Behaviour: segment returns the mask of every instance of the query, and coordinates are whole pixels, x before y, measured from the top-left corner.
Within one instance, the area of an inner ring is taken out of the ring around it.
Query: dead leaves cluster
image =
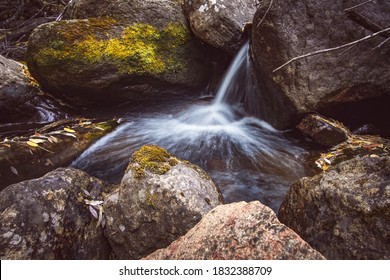
[[[366,135],[357,135],[351,134],[347,140],[333,147],[326,153],[322,153],[315,163],[321,170],[325,171],[331,166],[340,162],[351,158],[355,156],[378,157],[381,155],[389,154],[389,141],[380,137],[376,136]]]
[[[0,146],[11,148],[13,144],[24,144],[29,148],[33,148],[41,149],[49,153],[54,153],[43,146],[48,143],[52,144],[61,142],[63,139],[63,137],[72,138],[76,141],[79,140],[77,136],[82,129],[95,129],[104,131],[105,130],[98,125],[102,123],[94,124],[91,120],[81,119],[77,121],[73,120],[63,120],[56,122],[50,124],[42,128],[36,130],[33,135],[23,136],[19,136],[8,139],[9,138],[0,139]]]

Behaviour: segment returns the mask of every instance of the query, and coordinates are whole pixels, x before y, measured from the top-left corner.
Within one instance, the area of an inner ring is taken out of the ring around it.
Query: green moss
[[[42,66],[51,66],[61,64],[73,64],[78,65],[99,63],[104,62],[112,65],[121,73],[131,74],[135,73],[140,74],[157,74],[181,71],[185,66],[180,58],[181,51],[180,46],[187,43],[191,38],[187,29],[184,25],[177,23],[170,23],[160,30],[150,25],[138,23],[126,26],[122,31],[120,36],[113,38],[110,35],[118,24],[115,20],[109,19],[91,19],[76,21],[60,22],[56,25],[52,26],[51,32],[56,34],[49,38],[52,38],[47,47],[40,49],[35,56],[35,60]]]
[[[155,145],[145,145],[138,150],[134,152],[130,161],[129,167],[134,173],[135,178],[141,178],[145,176],[145,170],[152,173],[162,175],[169,171],[171,167],[178,163],[177,159],[173,157],[164,149]]]

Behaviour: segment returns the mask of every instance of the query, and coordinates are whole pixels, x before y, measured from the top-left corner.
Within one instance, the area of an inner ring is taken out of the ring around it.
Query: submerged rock
[[[229,260],[236,259],[246,260],[251,259],[324,259],[322,255],[313,249],[303,240],[299,236],[286,226],[280,223],[271,209],[263,205],[259,201],[248,203],[242,202],[219,206],[214,209],[204,216],[202,220],[184,236],[175,241],[165,249],[161,249],[147,256],[146,259],[206,259],[210,260],[221,259]]]
[[[93,178],[79,170],[68,168],[60,168],[38,179],[26,181],[12,185],[0,192],[0,218],[1,222],[0,233],[0,259],[108,259],[110,254],[111,250],[101,227],[97,225],[97,221],[91,214],[85,201],[92,200],[97,201],[102,200],[102,193],[110,190],[110,186],[97,179]]]
[[[158,146],[144,146],[133,154],[128,168],[122,180],[121,185],[108,196],[104,203],[105,216],[107,221],[106,228],[106,234],[116,257],[122,259],[139,259],[160,248],[167,246],[174,240],[183,235],[191,228],[209,211],[223,202],[221,194],[210,177],[199,167],[177,159]]]
[[[334,120],[328,119],[322,116],[315,114],[310,114],[303,119],[297,127],[301,132],[309,136],[316,142],[327,147],[331,147],[340,143],[348,139],[351,133],[347,127],[338,122]]]
[[[341,163],[323,173],[310,178],[303,178],[292,185],[279,211],[279,219],[296,232],[313,247],[329,259],[390,259],[390,156],[379,156],[373,157],[358,157]]]
[[[27,136],[14,137],[10,139],[0,139],[0,190],[11,184],[25,180],[39,177],[56,168],[67,166],[82,152],[91,144],[99,138],[108,133],[118,125],[117,121],[98,122],[94,122],[86,120],[61,120],[63,121],[54,122],[42,128],[36,130],[34,134]]]
[[[68,97],[83,97],[89,99],[102,99],[106,100],[135,99],[144,98],[156,94],[162,95],[170,93],[175,89],[181,89],[181,95],[186,91],[182,88],[194,88],[202,86],[206,83],[209,77],[209,65],[196,42],[192,37],[188,24],[178,1],[139,1],[121,0],[112,5],[112,1],[75,1],[74,5],[70,7],[67,16],[73,20],[64,20],[43,25],[34,30],[29,40],[27,64],[32,74],[44,88],[55,94],[61,93]]]
[[[184,9],[187,15],[192,30],[197,37],[206,43],[215,47],[225,50],[230,53],[236,53],[246,38],[243,33],[243,29],[246,23],[252,22],[253,17],[256,11],[255,1],[249,0],[240,0],[230,1],[216,0],[212,1],[206,0],[184,0]]]
[[[322,110],[333,105],[357,101],[390,93],[390,63],[388,58],[390,53],[390,44],[385,44],[373,50],[388,37],[388,33],[384,33],[384,37],[378,36],[355,45],[350,48],[344,48],[297,60],[274,72],[276,68],[293,58],[320,50],[336,47],[357,40],[373,33],[375,30],[364,25],[364,21],[370,21],[380,29],[388,27],[389,7],[385,0],[367,3],[348,12],[344,10],[357,4],[352,1],[339,1],[335,0],[318,2],[314,0],[284,1],[274,2],[269,10],[270,0],[259,2],[259,7],[254,18],[252,38],[252,53],[255,64],[255,73],[263,95],[258,103],[264,118],[279,128],[294,124],[299,114]],[[360,16],[360,20],[353,18],[352,14]],[[366,18],[362,23],[361,18]]]

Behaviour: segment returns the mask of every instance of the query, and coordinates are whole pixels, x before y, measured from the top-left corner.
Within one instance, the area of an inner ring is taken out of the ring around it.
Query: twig
[[[275,72],[279,70],[289,64],[297,60],[308,57],[323,53],[324,53],[337,50],[342,49],[369,39],[374,37],[382,33],[386,32],[390,30],[390,27],[389,27],[382,30],[357,40],[348,43],[343,45],[331,48],[325,49],[320,50],[295,57],[291,59],[282,65],[273,70],[273,72]]]
[[[386,39],[377,46],[372,49],[373,50],[374,50],[381,47],[383,45],[388,41],[390,40],[390,37],[389,37]]]
[[[373,2],[373,0],[369,0],[367,1],[362,3],[351,7],[344,10],[345,12],[346,10],[346,12],[361,6],[367,4],[371,2]]]
[[[258,24],[256,28],[257,28],[261,25],[269,11],[272,5],[274,0],[271,0],[269,5],[265,13],[262,18]]]

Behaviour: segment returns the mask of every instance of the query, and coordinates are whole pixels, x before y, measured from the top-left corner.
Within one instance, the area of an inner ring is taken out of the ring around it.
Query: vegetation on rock
[[[147,171],[156,174],[162,175],[170,170],[171,166],[175,166],[178,162],[178,160],[170,155],[166,150],[162,148],[155,145],[145,145],[138,150],[132,155],[128,169],[131,169],[134,173],[135,178],[141,178],[145,176],[145,171]]]
[[[55,23],[51,25],[49,31],[51,40],[48,44],[48,46],[41,49],[35,54],[35,59],[40,66],[48,66],[66,62],[77,62],[85,64],[90,64],[99,63],[104,61],[110,64],[120,73],[133,74],[133,73],[144,74],[157,74],[165,72],[173,72],[181,70],[184,66],[177,58],[180,51],[178,47],[188,42],[190,38],[187,28],[179,23],[169,23],[161,30],[151,25],[139,23],[135,23],[124,27],[116,27],[122,25],[114,19],[110,18],[94,18],[96,19],[64,21]],[[120,33],[120,36],[115,37],[111,34]],[[52,37],[53,32],[58,33]],[[123,30],[117,31],[118,28]]]

